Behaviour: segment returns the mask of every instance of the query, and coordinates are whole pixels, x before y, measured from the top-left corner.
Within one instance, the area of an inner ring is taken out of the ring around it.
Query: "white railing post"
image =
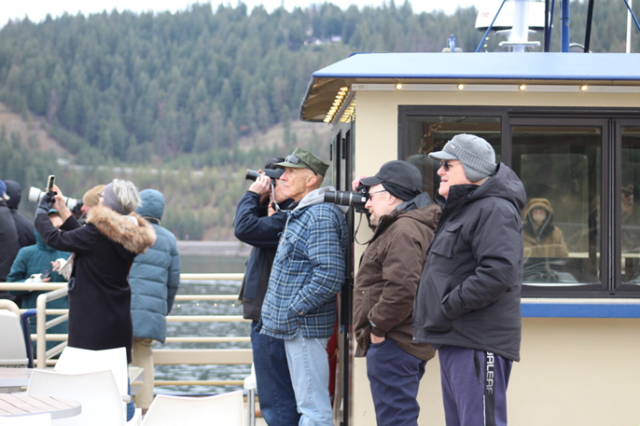
[[[37,313],[36,316],[37,347],[36,345],[37,359],[37,368],[46,368],[47,351],[46,350],[46,331],[47,327],[46,314],[46,302],[66,296],[68,293],[68,289],[66,286],[56,290],[42,294],[37,297],[36,306]],[[64,321],[62,320],[55,319],[53,320],[54,324]],[[55,352],[50,355],[53,355],[58,352]]]

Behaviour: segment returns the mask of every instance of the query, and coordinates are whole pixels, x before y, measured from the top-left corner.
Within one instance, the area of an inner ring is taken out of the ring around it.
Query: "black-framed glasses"
[[[297,164],[301,163],[303,164],[317,176],[318,174],[310,165],[302,160],[298,157],[294,155],[288,155],[285,159],[285,161],[293,164]]]
[[[387,190],[379,190],[381,191],[370,192],[366,193],[366,196],[368,200],[372,200],[372,195],[375,194],[381,193],[388,192]]]
[[[441,167],[444,168],[445,172],[448,172],[450,169],[452,167],[458,164],[459,163],[453,164],[452,164],[446,161],[441,161],[440,164]]]

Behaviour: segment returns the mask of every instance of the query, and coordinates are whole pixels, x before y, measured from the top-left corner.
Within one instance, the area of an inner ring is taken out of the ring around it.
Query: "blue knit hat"
[[[6,185],[1,179],[0,182],[0,199],[8,200],[9,198],[6,194]]]

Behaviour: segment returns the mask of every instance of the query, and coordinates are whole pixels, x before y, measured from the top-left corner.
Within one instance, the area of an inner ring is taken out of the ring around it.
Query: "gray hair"
[[[139,195],[138,189],[131,181],[118,179],[114,179],[112,182],[113,190],[120,205],[126,210],[130,212],[134,211],[142,204]]]

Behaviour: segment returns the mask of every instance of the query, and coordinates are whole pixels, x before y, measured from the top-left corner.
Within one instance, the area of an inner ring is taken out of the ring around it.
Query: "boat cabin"
[[[543,204],[547,212],[542,223],[525,230],[525,260],[522,299],[523,333],[520,363],[514,363],[508,391],[509,421],[515,425],[638,424],[637,397],[640,392],[640,133],[640,54],[514,53],[385,53],[354,55],[314,73],[300,110],[302,120],[328,123],[332,128],[333,181],[338,190],[348,191],[355,176],[375,174],[381,165],[394,158],[410,161],[423,172],[423,189],[434,196],[439,185],[438,164],[426,154],[439,150],[457,133],[472,133],[490,141],[500,161],[512,168],[524,183],[530,204],[523,222],[533,223],[534,206]],[[373,425],[376,420],[363,358],[353,358],[354,347],[351,311],[352,282],[346,283],[341,296],[341,353],[340,357],[341,403],[340,422],[351,425]],[[428,362],[420,391],[420,425],[444,424],[438,358]],[[349,259],[355,270],[365,247],[354,242]],[[356,233],[357,241],[367,241],[371,232],[364,217]],[[542,237],[541,226],[558,228],[553,243]],[[361,215],[350,211],[350,224],[354,233]]]

